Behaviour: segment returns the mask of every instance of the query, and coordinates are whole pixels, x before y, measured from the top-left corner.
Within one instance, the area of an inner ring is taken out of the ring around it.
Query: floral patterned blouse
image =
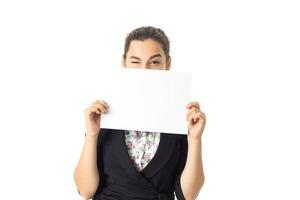
[[[140,171],[147,166],[147,165],[154,156],[155,153],[159,144],[160,138],[160,133],[158,132],[139,131],[131,130],[125,130],[125,140],[129,156],[135,167],[138,171]]]

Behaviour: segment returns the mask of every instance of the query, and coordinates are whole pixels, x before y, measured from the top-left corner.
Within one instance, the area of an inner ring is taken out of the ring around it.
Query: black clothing
[[[182,191],[180,183],[180,177],[185,165],[188,151],[187,135],[165,133],[161,133],[160,140],[157,150],[154,156],[145,167],[141,171],[137,171],[130,159],[125,141],[124,130],[112,129],[105,129],[101,128],[98,138],[97,145],[97,164],[100,175],[100,182],[97,190],[92,200],[174,200],[174,192],[178,200],[185,200]]]

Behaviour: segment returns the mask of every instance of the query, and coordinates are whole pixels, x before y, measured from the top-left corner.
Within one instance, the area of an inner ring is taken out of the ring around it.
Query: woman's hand
[[[105,101],[101,100],[96,100],[87,108],[85,110],[85,118],[86,128],[87,134],[95,136],[96,135],[100,132],[100,121],[101,113],[106,113],[109,106]]]
[[[205,125],[206,121],[206,117],[204,112],[201,112],[199,103],[197,102],[191,102],[187,104],[186,108],[190,110],[187,113],[186,118],[189,123],[189,125],[188,129],[189,133],[188,134],[192,136],[194,138],[201,138]]]

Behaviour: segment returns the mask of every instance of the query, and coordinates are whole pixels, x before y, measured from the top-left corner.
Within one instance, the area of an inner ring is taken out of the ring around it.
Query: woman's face
[[[169,70],[170,68],[171,60],[170,56],[167,58],[162,48],[161,44],[151,39],[147,39],[143,41],[135,40],[131,41],[127,54],[125,59],[123,59],[123,67],[136,68],[152,69],[165,70]]]

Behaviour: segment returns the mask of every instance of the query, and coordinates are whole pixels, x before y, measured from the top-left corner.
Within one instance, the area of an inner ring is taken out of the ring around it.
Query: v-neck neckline
[[[147,177],[148,178],[149,178],[156,174],[169,160],[173,154],[175,147],[177,137],[173,135],[175,134],[163,133],[161,132],[159,145],[158,146],[156,152],[154,156],[144,168],[140,171],[139,171],[135,168],[134,164],[131,160],[127,149],[125,138],[125,130],[119,129],[115,129],[116,134],[112,135],[117,138],[115,138],[116,143],[113,143],[113,145],[117,145],[114,148],[116,152],[120,156],[119,158],[126,171],[128,172],[134,177],[138,178],[138,179]]]
[[[152,160],[157,159],[159,151],[162,147],[160,146],[162,146],[162,142],[164,135],[165,134],[160,133],[160,139],[155,153],[151,159],[145,167],[140,171],[138,171],[134,165],[134,164],[130,157],[127,147],[125,139],[125,131],[127,130],[123,130],[122,137],[123,143],[122,141],[123,145],[123,148],[125,148],[127,157],[127,160],[129,160],[131,164],[131,165],[137,173],[143,174],[147,169],[147,168],[151,168],[151,164],[152,165],[154,161]]]

